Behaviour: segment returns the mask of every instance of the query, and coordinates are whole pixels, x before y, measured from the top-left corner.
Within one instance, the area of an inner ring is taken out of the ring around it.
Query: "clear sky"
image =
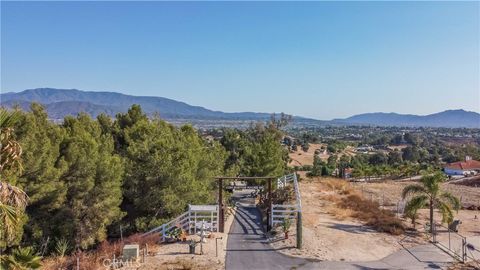
[[[49,87],[101,91],[113,91],[136,95],[162,96],[213,109],[231,112],[238,111],[283,112],[321,119],[328,119],[375,111],[423,114],[459,108],[480,112],[480,2],[209,2],[1,2],[1,88],[2,92],[19,91],[30,88]]]

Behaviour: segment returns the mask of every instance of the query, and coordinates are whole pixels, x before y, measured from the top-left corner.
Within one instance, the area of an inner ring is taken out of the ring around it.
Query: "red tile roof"
[[[466,161],[461,161],[447,164],[445,167],[446,168],[456,170],[480,170],[480,161],[472,160],[468,160]]]

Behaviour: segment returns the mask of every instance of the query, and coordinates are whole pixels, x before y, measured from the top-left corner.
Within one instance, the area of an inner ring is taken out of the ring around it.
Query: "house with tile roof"
[[[480,161],[474,160],[471,157],[467,156],[464,161],[455,162],[446,164],[443,169],[444,169],[445,174],[452,176],[457,175],[475,175],[479,173],[480,171]]]

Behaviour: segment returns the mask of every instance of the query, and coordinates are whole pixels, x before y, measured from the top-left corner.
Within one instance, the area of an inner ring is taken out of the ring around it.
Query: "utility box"
[[[139,245],[137,244],[130,244],[124,246],[122,256],[123,254],[123,260],[126,261],[137,261],[139,257]]]

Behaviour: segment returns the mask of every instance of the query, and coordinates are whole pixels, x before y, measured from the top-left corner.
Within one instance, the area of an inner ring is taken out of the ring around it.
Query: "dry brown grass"
[[[159,234],[154,234],[143,237],[139,234],[134,234],[124,239],[124,242],[118,241],[104,241],[98,245],[96,249],[88,251],[79,251],[69,256],[61,257],[54,256],[44,259],[43,262],[42,269],[52,270],[65,269],[76,269],[77,257],[80,265],[80,269],[88,270],[105,269],[102,262],[106,259],[111,259],[115,256],[117,258],[122,255],[123,246],[126,244],[139,244],[140,248],[144,248],[146,244],[151,249],[155,249],[158,245],[160,238]]]
[[[337,179],[326,179],[322,181],[325,185],[327,187],[332,191],[340,195],[347,195],[351,194],[356,193],[356,192],[352,185],[346,181],[345,180]]]
[[[342,198],[341,202],[337,204],[340,208],[349,209],[353,210],[352,217],[353,217],[365,222],[366,225],[372,227],[376,230],[380,232],[385,232],[389,233],[393,235],[399,235],[404,233],[405,228],[401,220],[396,217],[392,212],[388,210],[380,209],[380,205],[376,202],[371,201],[360,196],[361,195],[353,194]]]
[[[349,209],[339,208],[335,206],[330,206],[327,211],[331,214],[335,216],[338,220],[345,220],[349,218],[354,216],[354,211],[351,209]]]
[[[328,207],[328,212],[341,220],[351,217],[358,219],[365,223],[365,225],[373,227],[376,230],[380,232],[385,232],[394,235],[398,235],[403,233],[405,228],[401,220],[396,217],[392,211],[381,209],[379,204],[363,197],[360,192],[357,191],[353,185],[346,181],[340,179],[328,178],[320,180],[322,184],[322,190],[324,194],[322,199],[332,202],[333,204]]]

